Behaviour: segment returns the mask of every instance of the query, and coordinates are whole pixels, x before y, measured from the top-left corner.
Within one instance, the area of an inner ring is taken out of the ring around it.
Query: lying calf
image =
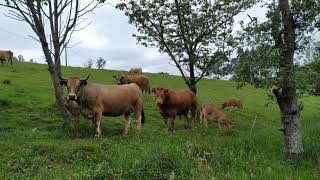
[[[202,123],[203,121],[206,127],[208,126],[208,122],[209,120],[213,120],[217,122],[219,124],[219,128],[221,124],[222,125],[232,129],[236,127],[235,126],[234,122],[231,121],[224,112],[220,111],[212,104],[205,104],[199,108],[200,122]]]

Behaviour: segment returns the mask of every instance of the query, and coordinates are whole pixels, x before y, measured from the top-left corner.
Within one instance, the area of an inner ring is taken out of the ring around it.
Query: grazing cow
[[[221,124],[222,125],[227,127],[231,129],[235,128],[235,124],[228,118],[226,114],[221,111],[219,111],[215,105],[211,104],[203,104],[199,109],[200,120],[201,124],[202,122],[204,123],[206,128],[208,127],[208,122],[209,120],[213,120],[217,122],[219,124],[219,128]]]
[[[141,88],[142,92],[145,92],[150,94],[150,91],[149,78],[143,75],[128,76],[124,75],[116,75],[112,76],[116,79],[118,85],[126,84],[135,83]]]
[[[141,128],[141,123],[143,124],[145,119],[144,115],[143,106],[143,95],[140,89],[136,84],[118,85],[104,85],[100,84],[86,83],[89,76],[85,79],[81,79],[77,77],[69,77],[68,79],[64,79],[60,77],[60,84],[68,87],[68,99],[72,101],[76,101],[80,106],[80,110],[87,112],[92,112],[93,118],[93,122],[95,126],[96,133],[95,136],[100,138],[101,134],[100,121],[102,116],[109,116],[116,117],[124,114],[126,120],[124,134],[127,134],[130,126],[131,120],[130,115],[132,112],[136,115],[137,125],[138,130],[142,129]]]
[[[228,98],[222,105],[222,109],[226,108],[227,107],[236,107],[239,109],[237,110],[243,109],[243,105],[240,99],[232,98]]]
[[[129,75],[142,75],[142,68],[131,68],[129,71]]]
[[[155,97],[156,103],[160,111],[160,113],[164,119],[165,124],[167,125],[167,119],[171,120],[171,124],[169,125],[168,126],[168,130],[174,131],[175,129],[175,119],[178,114],[179,116],[183,115],[188,118],[187,119],[188,127],[192,127],[190,125],[190,115],[193,123],[196,115],[197,103],[197,99],[195,94],[190,90],[176,91],[165,88],[159,87],[156,88],[153,88],[152,91],[154,93]]]
[[[13,56],[13,52],[12,51],[4,50],[0,50],[0,59],[2,66],[4,61],[8,61],[8,62],[10,61],[12,67]]]

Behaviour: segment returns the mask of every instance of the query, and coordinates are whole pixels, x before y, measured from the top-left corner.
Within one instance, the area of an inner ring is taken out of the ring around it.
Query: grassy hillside
[[[318,179],[320,175],[320,120],[320,97],[307,97],[303,99],[305,109],[302,113],[303,137],[305,148],[305,153],[302,161],[294,165],[284,161],[283,144],[283,135],[277,130],[280,124],[279,119],[279,112],[275,103],[265,108],[265,91],[248,87],[236,91],[235,82],[227,81],[204,80],[199,84],[198,95],[199,102],[213,102],[219,105],[229,96],[242,98],[244,105],[244,109],[242,113],[225,111],[235,122],[237,127],[234,131],[225,130],[221,132],[216,124],[212,123],[207,130],[201,124],[191,130],[184,128],[185,119],[177,120],[177,130],[175,134],[168,132],[157,109],[152,95],[145,95],[144,102],[146,117],[146,123],[142,132],[138,134],[134,121],[127,136],[122,136],[121,132],[124,126],[124,117],[115,118],[103,117],[102,122],[102,139],[94,139],[94,130],[88,120],[82,119],[79,129],[75,132],[64,126],[54,107],[53,90],[46,65],[22,63],[15,63],[14,73],[9,66],[0,66],[0,179],[24,179],[28,178],[43,179],[164,179],[172,178],[183,179],[294,179]],[[124,73],[110,70],[93,70],[78,68],[63,68],[64,76],[73,75],[84,77],[91,71],[90,81],[106,84],[114,84],[113,74]],[[184,89],[185,85],[180,77],[174,76],[151,74],[146,75],[150,77],[152,86],[163,86],[175,89]],[[257,116],[256,123],[250,135],[250,130],[255,116]],[[10,80],[10,85],[2,82],[6,80]]]

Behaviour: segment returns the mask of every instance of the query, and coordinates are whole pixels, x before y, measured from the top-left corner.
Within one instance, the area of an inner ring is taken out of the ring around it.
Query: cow
[[[10,61],[12,67],[13,56],[13,52],[12,51],[4,50],[0,50],[0,59],[2,66],[4,61],[8,61],[8,62]]]
[[[130,69],[128,74],[131,75],[142,75],[142,68],[132,68]]]
[[[175,131],[175,119],[177,115],[179,116],[183,115],[183,116],[187,117],[187,127],[191,127],[190,124],[190,119],[192,119],[192,123],[194,123],[194,120],[196,115],[197,103],[197,99],[195,94],[190,90],[186,90],[178,91],[168,89],[166,88],[158,87],[152,89],[152,92],[155,96],[155,100],[158,107],[161,115],[164,119],[165,124],[169,126],[168,127],[168,130]],[[168,120],[168,119],[171,120],[170,125],[168,125]]]
[[[116,79],[118,85],[126,84],[135,83],[141,88],[142,92],[145,92],[150,94],[150,89],[149,78],[143,75],[128,76],[124,75],[116,75],[112,76]]]
[[[222,125],[231,129],[235,128],[235,126],[234,122],[231,121],[224,112],[218,110],[216,106],[212,104],[208,103],[201,106],[199,109],[200,123],[202,123],[202,121],[207,129],[208,125],[208,121],[210,120],[213,120],[217,122],[219,126]]]
[[[80,107],[81,112],[83,110],[86,112],[91,112],[93,117],[92,121],[95,126],[95,130],[96,132],[95,137],[100,137],[101,135],[100,121],[102,116],[110,116],[115,117],[123,115],[126,119],[124,131],[125,136],[128,132],[131,121],[130,113],[134,113],[137,121],[137,129],[140,130],[141,128],[141,124],[144,124],[145,118],[143,108],[143,96],[142,92],[139,87],[135,83],[118,86],[120,85],[107,85],[91,83],[87,82],[89,76],[85,79],[81,79],[78,77],[70,77],[66,79],[60,77],[60,85],[67,86],[68,92],[68,99],[72,101],[76,101]]]
[[[243,104],[240,99],[234,98],[228,98],[222,105],[222,109],[223,109],[227,107],[237,107],[239,111],[240,110],[243,109]]]

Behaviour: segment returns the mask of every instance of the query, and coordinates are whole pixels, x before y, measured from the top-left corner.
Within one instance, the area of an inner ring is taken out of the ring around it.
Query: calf
[[[119,116],[124,115],[126,121],[125,125],[124,134],[127,134],[128,132],[131,121],[130,113],[134,113],[136,117],[138,130],[142,129],[141,128],[141,123],[144,123],[145,118],[143,108],[143,95],[140,89],[136,84],[118,85],[106,85],[90,83],[86,83],[89,76],[85,79],[81,79],[77,77],[69,77],[68,79],[64,79],[60,77],[60,84],[68,87],[68,99],[71,101],[76,101],[79,106],[81,111],[90,112],[93,116],[93,122],[95,126],[96,132],[96,137],[100,137],[101,133],[100,122],[102,115],[115,117]]]
[[[208,127],[208,122],[209,120],[213,120],[217,122],[219,124],[219,128],[221,124],[222,125],[227,127],[231,129],[235,128],[235,124],[228,118],[226,114],[221,111],[218,110],[217,107],[212,104],[205,104],[199,108],[200,120],[201,124],[202,122],[204,123],[206,128]]]
[[[150,94],[150,91],[149,78],[143,75],[128,76],[124,75],[116,75],[112,76],[114,77],[119,85],[126,84],[135,83],[141,88],[142,92],[145,92]]]
[[[134,74],[138,75],[142,75],[142,68],[131,68],[129,71],[129,75],[136,75]]]
[[[154,93],[155,97],[156,103],[160,111],[160,113],[164,119],[166,125],[168,119],[171,120],[171,126],[172,127],[168,126],[168,129],[174,131],[175,129],[175,119],[177,115],[181,116],[182,115],[186,117],[187,117],[188,128],[189,126],[190,128],[190,118],[191,118],[193,122],[196,114],[197,104],[197,99],[195,94],[190,90],[176,91],[165,88],[159,87],[155,88],[153,88],[152,91]],[[190,112],[190,116],[189,118],[189,114]]]
[[[240,99],[232,98],[228,98],[222,105],[222,109],[226,108],[227,107],[236,107],[239,109],[237,110],[243,109],[243,105]]]

